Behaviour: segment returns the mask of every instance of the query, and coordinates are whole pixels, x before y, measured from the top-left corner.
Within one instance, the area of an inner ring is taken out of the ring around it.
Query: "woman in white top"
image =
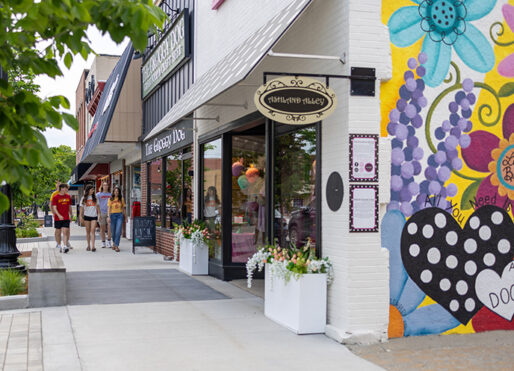
[[[95,234],[97,221],[100,214],[100,208],[95,193],[95,187],[89,184],[86,188],[84,196],[80,203],[80,218],[82,223],[85,224],[86,230],[87,247],[86,251],[96,251],[95,244]],[[91,249],[91,243],[93,247]]]

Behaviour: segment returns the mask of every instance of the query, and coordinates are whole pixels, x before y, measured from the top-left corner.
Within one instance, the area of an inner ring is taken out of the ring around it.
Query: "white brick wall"
[[[327,334],[339,341],[362,342],[384,340],[387,334],[389,298],[388,254],[381,249],[380,233],[349,233],[349,220],[348,133],[365,133],[380,134],[380,81],[376,82],[376,97],[350,97],[350,82],[345,79],[330,79],[330,86],[338,94],[338,109],[322,124],[322,243],[323,255],[331,257],[335,270],[335,280],[328,292],[328,321]],[[312,4],[272,50],[276,52],[303,53],[341,56],[345,51],[347,62],[344,66],[338,61],[274,58],[267,57],[244,82],[253,86],[234,86],[215,100],[219,102],[249,102],[248,110],[240,108],[204,107],[196,111],[197,117],[211,117],[220,116],[220,123],[198,121],[198,135],[203,134],[254,111],[253,95],[258,85],[262,84],[263,71],[339,74],[350,74],[350,66],[375,67],[379,78],[390,78],[390,52],[386,34],[380,19],[381,0],[315,0]],[[327,179],[334,170],[341,174],[345,186],[344,201],[339,211],[333,212],[327,207],[324,195]],[[205,56],[200,46],[210,43],[211,39],[201,39],[204,34],[201,30],[197,35],[197,67],[202,71],[217,60],[201,61]],[[229,13],[232,6],[239,11],[240,19],[244,10],[233,0],[228,0],[220,9]],[[202,19],[197,17],[197,24],[202,23]],[[261,3],[270,5],[269,0]],[[268,19],[274,13],[262,18]]]

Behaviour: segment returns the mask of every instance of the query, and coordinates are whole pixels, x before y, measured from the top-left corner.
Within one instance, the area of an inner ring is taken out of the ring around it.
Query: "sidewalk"
[[[66,370],[287,370],[291,369],[304,370],[318,369],[331,370],[378,370],[378,367],[352,354],[347,348],[322,335],[299,336],[265,318],[263,314],[263,300],[231,284],[207,276],[191,278],[177,271],[177,263],[164,261],[162,256],[144,248],[138,248],[134,256],[131,251],[131,242],[123,238],[120,253],[101,248],[98,242],[96,252],[86,251],[86,240],[72,240],[74,250],[62,255],[67,270],[68,292],[80,305],[70,304],[64,307],[42,308],[1,312],[0,324],[40,316],[40,329],[24,329],[36,339],[42,338],[42,347],[28,339],[19,341],[12,347],[16,333],[3,332],[8,335],[3,369]],[[84,235],[84,229],[76,226],[71,231],[72,236]],[[42,365],[32,359],[42,349]],[[54,248],[54,241],[42,242],[40,247]],[[101,304],[97,302],[107,298],[115,303]],[[47,229],[46,234],[52,235],[53,229]],[[18,358],[8,358],[17,353]],[[34,351],[28,352],[31,344]]]

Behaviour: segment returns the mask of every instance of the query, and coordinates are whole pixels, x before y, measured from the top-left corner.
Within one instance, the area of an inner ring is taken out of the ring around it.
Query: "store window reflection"
[[[221,260],[222,224],[221,216],[222,188],[222,141],[219,139],[214,141],[207,143],[202,146],[203,158],[203,217],[210,231],[215,237],[215,242],[214,247],[209,253],[209,257],[214,259]]]
[[[275,163],[274,186],[275,190],[274,199],[275,210],[274,215],[274,227],[275,235],[281,246],[288,246],[292,244],[300,246],[306,243],[309,237],[315,245],[316,239],[316,195],[315,191],[316,167],[316,127],[303,128],[292,132],[283,132],[290,129],[284,127],[282,133],[278,127],[275,142]]]
[[[155,217],[156,221],[156,226],[161,226],[162,224],[161,216],[162,196],[162,159],[154,160],[150,165],[150,201],[151,199],[150,208],[150,215]]]
[[[232,262],[239,263],[245,263],[258,249],[266,243],[265,227],[266,223],[265,180],[265,135],[241,135],[232,137],[232,237]]]
[[[188,149],[171,155],[167,157],[166,172],[166,226],[173,229],[173,224],[181,224],[184,220],[191,223],[192,215],[192,187],[193,175],[191,151],[189,147]]]

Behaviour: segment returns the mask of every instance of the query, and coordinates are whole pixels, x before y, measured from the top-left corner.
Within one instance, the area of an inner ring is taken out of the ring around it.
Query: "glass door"
[[[231,171],[232,185],[232,212],[231,219],[232,227],[231,242],[231,254],[233,263],[244,263],[261,247],[266,244],[266,199],[265,186],[266,150],[265,135],[232,135]]]
[[[221,261],[222,253],[222,217],[221,213],[222,207],[222,140],[217,138],[216,140],[206,143],[201,146],[202,160],[202,173],[203,188],[202,201],[202,211],[203,219],[215,239],[214,248],[209,251],[209,258],[214,260]]]
[[[318,214],[316,198],[316,182],[317,132],[315,126],[305,127],[294,127],[287,125],[277,125],[275,135],[274,203],[274,220],[273,224],[274,236],[279,242],[280,246],[287,247],[291,244],[298,247],[305,245],[309,239],[312,247],[316,247]]]

